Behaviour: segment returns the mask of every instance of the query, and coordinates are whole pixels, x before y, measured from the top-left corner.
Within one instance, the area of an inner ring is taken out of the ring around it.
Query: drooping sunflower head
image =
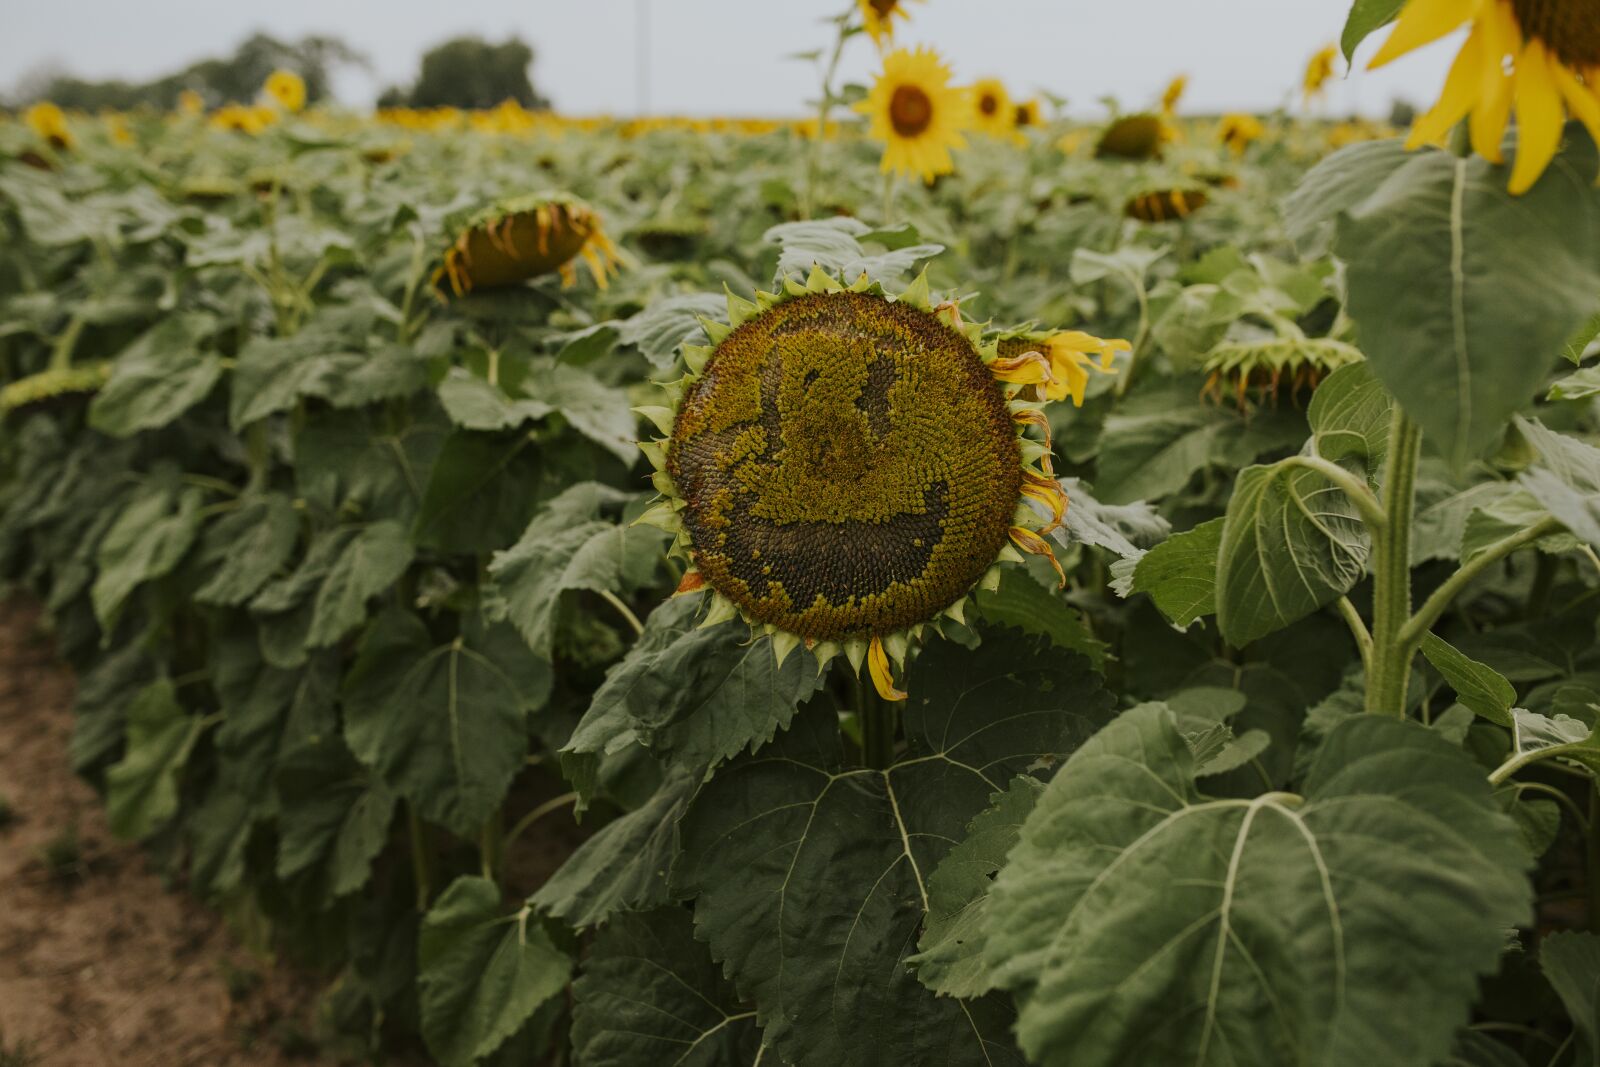
[[[65,113],[59,106],[51,102],[43,101],[30,106],[24,113],[24,122],[39,138],[56,150],[65,151],[70,150],[76,145],[76,139],[69,127]]]
[[[1216,138],[1236,155],[1243,155],[1250,144],[1264,136],[1266,128],[1256,116],[1246,113],[1231,113],[1223,115],[1219,123]]]
[[[1364,359],[1360,351],[1352,346],[1330,338],[1285,338],[1256,343],[1226,343],[1214,348],[1201,368],[1207,377],[1201,394],[1218,403],[1228,402],[1245,411],[1254,406],[1289,404],[1300,406],[1326,375],[1341,367]]]
[[[880,51],[892,42],[895,28],[893,21],[897,18],[904,20],[909,20],[908,4],[911,0],[858,0],[858,5],[866,32],[870,35]]]
[[[1204,188],[1164,187],[1141,193],[1128,199],[1124,205],[1124,213],[1126,217],[1149,223],[1159,223],[1184,219],[1207,203],[1209,197]]]
[[[973,128],[980,133],[996,137],[1010,137],[1014,122],[1014,108],[1008,93],[1000,79],[986,78],[975,82],[971,87],[971,113]]]
[[[1600,5],[1593,0],[1459,0],[1453,4],[1432,0],[1407,0],[1393,30],[1370,64],[1374,69],[1469,24],[1471,28],[1452,66],[1438,102],[1414,122],[1406,147],[1438,142],[1462,119],[1468,118],[1473,150],[1491,162],[1502,162],[1501,141],[1514,107],[1518,123],[1517,151],[1508,188],[1514,194],[1525,192],[1538,180],[1559,148],[1566,114],[1581,120],[1600,142]]]
[[[587,203],[566,193],[540,193],[504,199],[466,219],[432,277],[435,291],[460,297],[474,290],[510,286],[543,274],[559,272],[565,285],[572,285],[576,277],[574,263],[580,256],[597,286],[605,289],[621,255],[602,230],[600,217]]]
[[[291,114],[298,113],[305,105],[307,98],[306,84],[299,74],[283,69],[277,69],[270,74],[263,85],[263,93],[274,105]]]
[[[1315,52],[1308,61],[1303,78],[1303,94],[1308,99],[1322,95],[1327,82],[1334,76],[1338,52],[1337,46],[1329,44]]]
[[[790,279],[780,294],[759,293],[754,303],[729,296],[729,324],[705,322],[712,347],[684,347],[688,376],[667,387],[670,406],[640,408],[668,437],[643,444],[664,499],[642,518],[677,533],[675,545],[692,563],[684,588],[710,587],[714,603],[708,622],[740,616],[774,639],[781,657],[803,642],[825,662],[842,651],[856,667],[867,657],[879,692],[894,698],[887,664],[903,660],[909,642],[942,616],[960,617],[966,596],[1020,549],[1055,559],[1042,535],[1060,523],[1067,502],[1050,468],[1048,426],[1039,403],[1022,395],[1027,386],[1053,383],[1050,360],[1035,349],[1008,359],[950,304],[931,307],[925,279],[894,299],[864,275],[848,288],[817,268],[805,285]]]
[[[1161,115],[1143,113],[1119,117],[1104,131],[1095,149],[1095,157],[1137,160],[1160,158],[1165,145],[1171,138],[1168,125]]]
[[[886,144],[881,171],[917,176],[927,182],[955,168],[949,151],[967,146],[961,131],[971,123],[969,94],[950,85],[950,70],[933,50],[921,47],[914,50],[900,49],[884,57],[884,68],[866,98],[854,106],[870,118],[870,135]]]

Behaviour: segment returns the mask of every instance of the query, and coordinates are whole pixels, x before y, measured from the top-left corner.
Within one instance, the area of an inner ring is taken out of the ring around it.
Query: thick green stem
[[[485,821],[480,832],[480,867],[483,878],[490,880],[496,880],[500,869],[504,826],[502,809],[497,808]]]
[[[849,18],[853,11],[853,7],[838,19],[837,34],[823,77],[816,119],[817,124],[807,157],[806,176],[801,207],[801,217],[808,219],[812,217],[817,208],[816,184],[821,168],[822,153],[829,114],[835,101],[833,83],[845,44],[849,37]]]
[[[1387,469],[1383,486],[1384,524],[1374,532],[1374,576],[1372,649],[1367,675],[1365,707],[1366,711],[1403,717],[1411,662],[1416,647],[1402,636],[1411,614],[1410,558],[1416,478],[1421,442],[1421,429],[1395,404],[1389,437]]]
[[[872,687],[858,675],[854,679],[855,700],[863,742],[863,754],[866,765],[875,769],[886,769],[892,764],[896,723],[894,705],[879,699]]]
[[[1588,908],[1588,925],[1591,933],[1600,933],[1600,786],[1591,780],[1588,784],[1589,798],[1589,817],[1585,832],[1587,868],[1586,884]]]

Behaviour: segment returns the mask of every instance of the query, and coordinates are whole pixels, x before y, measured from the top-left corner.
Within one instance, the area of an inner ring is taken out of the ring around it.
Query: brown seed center
[[[1031,114],[1029,108],[1025,106],[1019,106],[1015,109],[1014,122],[1016,126],[1022,127],[1031,125]]]
[[[1600,4],[1593,0],[1511,0],[1516,19],[1525,36],[1539,39],[1568,67],[1582,69],[1600,66]]]
[[[979,103],[979,109],[985,116],[991,116],[995,114],[999,107],[999,103],[997,99],[993,94],[985,93],[980,96]]]
[[[914,137],[923,133],[930,125],[933,112],[932,103],[928,95],[919,87],[903,85],[896,88],[891,98],[889,111],[891,123],[897,134],[903,137]]]
[[[876,14],[882,19],[887,19],[895,9],[899,0],[870,0],[870,5]]]

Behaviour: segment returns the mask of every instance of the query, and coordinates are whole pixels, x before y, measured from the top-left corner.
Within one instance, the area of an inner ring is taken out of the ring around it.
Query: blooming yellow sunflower
[[[891,673],[926,627],[947,616],[960,620],[968,594],[998,582],[1000,561],[1020,562],[1025,551],[1055,560],[1045,535],[1061,523],[1067,499],[1050,466],[1049,424],[1034,393],[1056,385],[1051,359],[1032,345],[1008,357],[951,303],[932,306],[925,276],[895,298],[864,275],[848,286],[815,267],[806,283],[787,278],[780,293],[758,293],[754,302],[729,296],[729,324],[703,322],[712,344],[681,349],[688,375],[666,387],[667,403],[638,409],[666,436],[642,443],[662,499],[639,519],[675,533],[674,550],[691,562],[680,591],[710,587],[709,624],[740,616],[772,640],[780,661],[802,643],[824,664],[842,653],[858,672],[865,661],[876,689],[887,699],[901,699]]]
[[[881,171],[920,176],[926,182],[955,168],[949,151],[967,146],[961,132],[970,122],[970,96],[950,85],[950,70],[934,51],[923,46],[913,50],[900,49],[884,57],[884,68],[866,98],[854,107],[870,117],[870,135],[886,143]]]
[[[1508,189],[1515,195],[1526,191],[1537,181],[1559,148],[1566,113],[1571,112],[1600,142],[1600,5],[1593,0],[1408,0],[1391,33],[1369,66],[1374,69],[1470,23],[1471,29],[1452,66],[1437,104],[1414,122],[1407,147],[1439,141],[1457,122],[1468,117],[1473,150],[1492,162],[1502,162],[1501,140],[1514,107],[1519,125],[1518,147]]]
[[[263,92],[275,105],[292,114],[297,113],[305,106],[307,94],[305,82],[297,73],[283,69],[272,71],[264,83]]]
[[[1243,155],[1249,144],[1265,135],[1265,127],[1256,116],[1245,113],[1230,113],[1223,116],[1219,122],[1217,134],[1218,141],[1225,145],[1236,155]]]
[[[976,81],[971,87],[971,113],[973,128],[981,133],[997,137],[1010,137],[1014,122],[1014,110],[1010,97],[1001,81],[992,77]]]
[[[605,288],[622,256],[601,228],[600,216],[586,203],[565,193],[551,192],[504,199],[467,218],[460,226],[455,239],[445,251],[432,279],[436,293],[462,296],[474,290],[509,286],[542,274],[559,272],[565,286],[575,283],[574,261],[581,258],[598,287]]]
[[[864,27],[880,50],[892,42],[895,18],[909,20],[908,0],[858,0],[858,5],[862,15]]]
[[[69,150],[74,147],[76,140],[68,125],[65,114],[59,106],[51,102],[43,101],[30,106],[24,113],[24,122],[39,138],[57,150]]]
[[[1318,50],[1309,60],[1303,76],[1303,93],[1308,100],[1324,93],[1326,83],[1334,76],[1338,51],[1337,46],[1329,44]]]
[[[1179,74],[1170,81],[1163,93],[1161,100],[1161,110],[1165,115],[1173,115],[1187,87],[1188,81],[1187,75]]]

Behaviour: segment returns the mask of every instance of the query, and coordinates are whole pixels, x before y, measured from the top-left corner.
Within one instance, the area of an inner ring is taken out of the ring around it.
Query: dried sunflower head
[[[688,375],[666,387],[670,404],[639,409],[667,436],[642,444],[663,499],[641,518],[677,534],[675,546],[692,564],[683,589],[711,588],[710,622],[741,616],[773,640],[780,659],[803,642],[824,663],[842,652],[858,671],[864,659],[880,694],[895,700],[891,669],[926,626],[946,616],[960,619],[966,596],[982,583],[998,581],[997,564],[1029,552],[1055,559],[1043,535],[1060,524],[1067,501],[1051,470],[1047,423],[1033,388],[1054,383],[1051,358],[1034,348],[1007,357],[951,304],[932,307],[925,278],[894,299],[864,275],[847,287],[818,268],[804,284],[789,279],[780,293],[758,293],[755,303],[729,296],[729,324],[705,322],[712,346],[683,348]]]
[[[1339,368],[1364,359],[1359,350],[1348,344],[1329,338],[1280,338],[1256,343],[1225,343],[1213,348],[1201,370],[1207,375],[1203,395],[1217,402],[1231,402],[1241,410],[1268,404],[1275,406],[1287,402],[1298,406],[1326,376]]]
[[[1160,114],[1141,113],[1118,118],[1104,131],[1095,149],[1096,158],[1143,160],[1160,158],[1166,143],[1172,139],[1169,126]]]
[[[1204,189],[1172,187],[1152,190],[1132,197],[1124,204],[1124,214],[1129,218],[1152,223],[1156,223],[1183,219],[1207,203],[1208,195]]]
[[[575,282],[574,260],[581,258],[597,285],[604,289],[621,256],[602,230],[600,217],[587,203],[565,193],[541,193],[502,200],[466,220],[433,275],[435,291],[461,296],[475,290],[513,285],[539,275],[559,271],[565,286]]]

